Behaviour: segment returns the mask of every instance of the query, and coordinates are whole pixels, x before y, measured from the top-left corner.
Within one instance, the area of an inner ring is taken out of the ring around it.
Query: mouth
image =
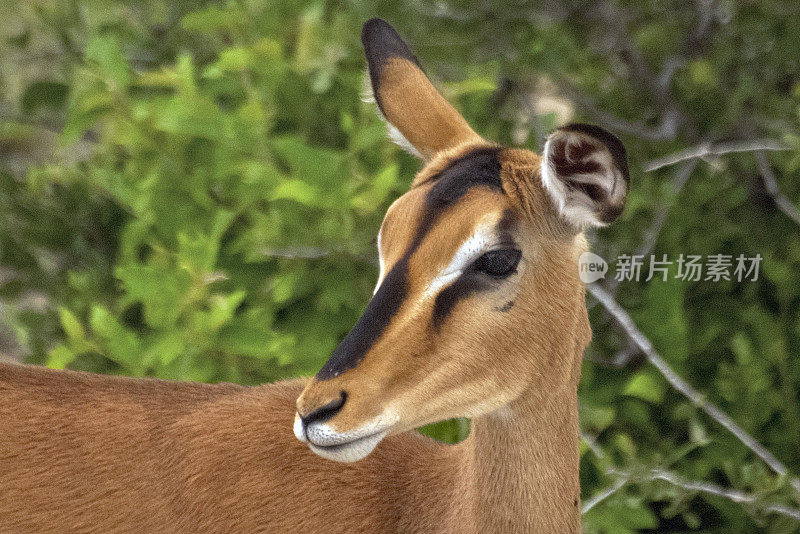
[[[364,458],[371,453],[378,444],[389,432],[387,429],[348,441],[331,445],[320,445],[316,444],[309,438],[308,443],[310,450],[320,456],[327,459],[345,463],[354,462]]]
[[[312,452],[325,459],[341,462],[355,462],[369,455],[383,438],[389,434],[396,420],[392,418],[388,420],[385,416],[376,420],[371,421],[354,431],[346,432],[338,432],[325,423],[313,423],[305,429],[300,419],[296,414],[294,432],[298,440],[307,444]]]

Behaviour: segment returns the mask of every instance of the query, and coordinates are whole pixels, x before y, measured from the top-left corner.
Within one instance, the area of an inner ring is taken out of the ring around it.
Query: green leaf
[[[91,311],[90,322],[92,330],[106,342],[107,350],[104,355],[129,369],[135,374],[141,374],[143,369],[139,357],[141,353],[141,345],[136,335],[121,325],[117,319],[105,308],[100,305],[94,305]]]
[[[22,109],[24,113],[29,114],[34,112],[41,108],[62,109],[66,103],[68,94],[68,86],[62,83],[49,81],[41,81],[33,83],[26,88],[21,100]]]
[[[76,355],[67,347],[63,345],[58,345],[47,354],[46,366],[55,369],[65,369],[75,359]]]
[[[130,83],[130,72],[128,64],[125,58],[118,38],[112,34],[92,36],[89,41],[86,48],[86,59],[94,62],[99,66],[101,73],[109,80],[114,82],[117,89],[123,89]]]
[[[71,311],[63,307],[59,307],[59,316],[62,327],[69,339],[76,342],[82,342],[85,338],[85,332],[79,320],[75,317]]]
[[[633,376],[626,385],[623,391],[625,395],[636,397],[652,403],[658,403],[662,402],[666,389],[665,383],[660,379],[654,376],[649,371],[642,371]]]
[[[590,402],[581,402],[580,409],[581,423],[585,429],[593,433],[598,434],[604,430],[614,421],[615,415],[615,409],[610,406],[603,406],[595,405]]]
[[[130,265],[117,268],[116,273],[121,282],[127,294],[125,298],[131,302],[141,302],[144,309],[144,318],[148,325],[154,328],[165,328],[173,326],[181,315],[187,292],[191,285],[191,277],[185,269],[175,269],[163,270],[154,266],[142,265]]]
[[[471,78],[456,82],[451,82],[444,85],[446,96],[450,98],[457,98],[466,95],[477,93],[491,93],[497,90],[497,79],[493,77],[471,77]]]
[[[291,200],[310,206],[317,205],[320,197],[319,191],[313,186],[299,179],[282,180],[273,190],[271,196],[271,200],[278,200],[282,199]]]
[[[143,360],[146,362],[152,362],[157,361],[163,365],[169,365],[186,350],[186,344],[181,332],[174,330],[170,330],[160,335],[148,350]]]

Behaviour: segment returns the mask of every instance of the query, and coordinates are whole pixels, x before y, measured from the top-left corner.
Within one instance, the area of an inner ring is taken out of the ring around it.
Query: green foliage
[[[796,9],[781,1],[685,3],[672,1],[565,2],[509,6],[466,0],[447,2],[352,2],[253,0],[234,2],[139,0],[4,3],[0,75],[0,351],[54,367],[142,376],[256,383],[315,372],[358,317],[370,295],[376,274],[373,239],[386,206],[406,188],[419,164],[386,141],[384,127],[361,97],[364,64],[358,35],[363,21],[377,14],[393,22],[412,43],[431,76],[480,133],[493,140],[537,149],[544,133],[568,117],[604,125],[622,135],[630,154],[633,184],[625,214],[617,224],[592,236],[595,251],[607,258],[633,253],[645,240],[661,206],[670,206],[652,254],[762,254],[762,273],[757,282],[623,282],[616,296],[671,366],[729,414],[796,473],[800,473],[800,268],[800,232],[766,192],[752,153],[701,160],[681,188],[676,167],[642,172],[644,162],[707,140],[770,138],[785,142],[793,150],[767,155],[784,195],[798,204],[800,159],[800,23]],[[640,472],[656,466],[798,507],[798,496],[724,429],[692,406],[635,353],[623,368],[612,362],[628,349],[626,339],[597,305],[590,310],[595,332],[580,386],[582,425],[603,455],[582,447],[581,478],[585,501],[615,481],[606,471],[612,464]],[[797,532],[797,523],[759,508],[641,478],[629,483],[585,514],[587,532]],[[450,442],[464,436],[468,423],[457,420],[425,430]]]

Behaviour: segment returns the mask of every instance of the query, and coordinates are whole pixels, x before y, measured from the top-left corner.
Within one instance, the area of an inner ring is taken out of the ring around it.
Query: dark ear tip
[[[361,36],[362,42],[371,68],[376,68],[388,59],[392,57],[398,57],[406,59],[419,66],[419,62],[397,31],[387,22],[379,18],[372,18],[363,24]]]
[[[401,43],[405,45],[396,30],[388,23],[382,19],[378,18],[372,18],[363,24],[361,36],[362,43],[365,47],[378,45],[380,43]]]
[[[379,32],[382,26],[389,26],[390,29],[392,27],[383,20],[379,18],[372,18],[365,22],[362,28],[361,37],[362,43],[365,47],[371,39],[371,36]]]
[[[394,32],[392,26],[382,19],[378,18],[371,18],[365,22],[362,28],[362,42],[364,42],[372,35],[383,30],[384,31],[388,30]]]

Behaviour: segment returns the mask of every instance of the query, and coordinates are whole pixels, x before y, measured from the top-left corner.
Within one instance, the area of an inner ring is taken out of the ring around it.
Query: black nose
[[[347,393],[341,390],[339,398],[304,415],[300,413],[300,418],[305,428],[312,422],[323,422],[331,418],[342,409],[347,399]]]

